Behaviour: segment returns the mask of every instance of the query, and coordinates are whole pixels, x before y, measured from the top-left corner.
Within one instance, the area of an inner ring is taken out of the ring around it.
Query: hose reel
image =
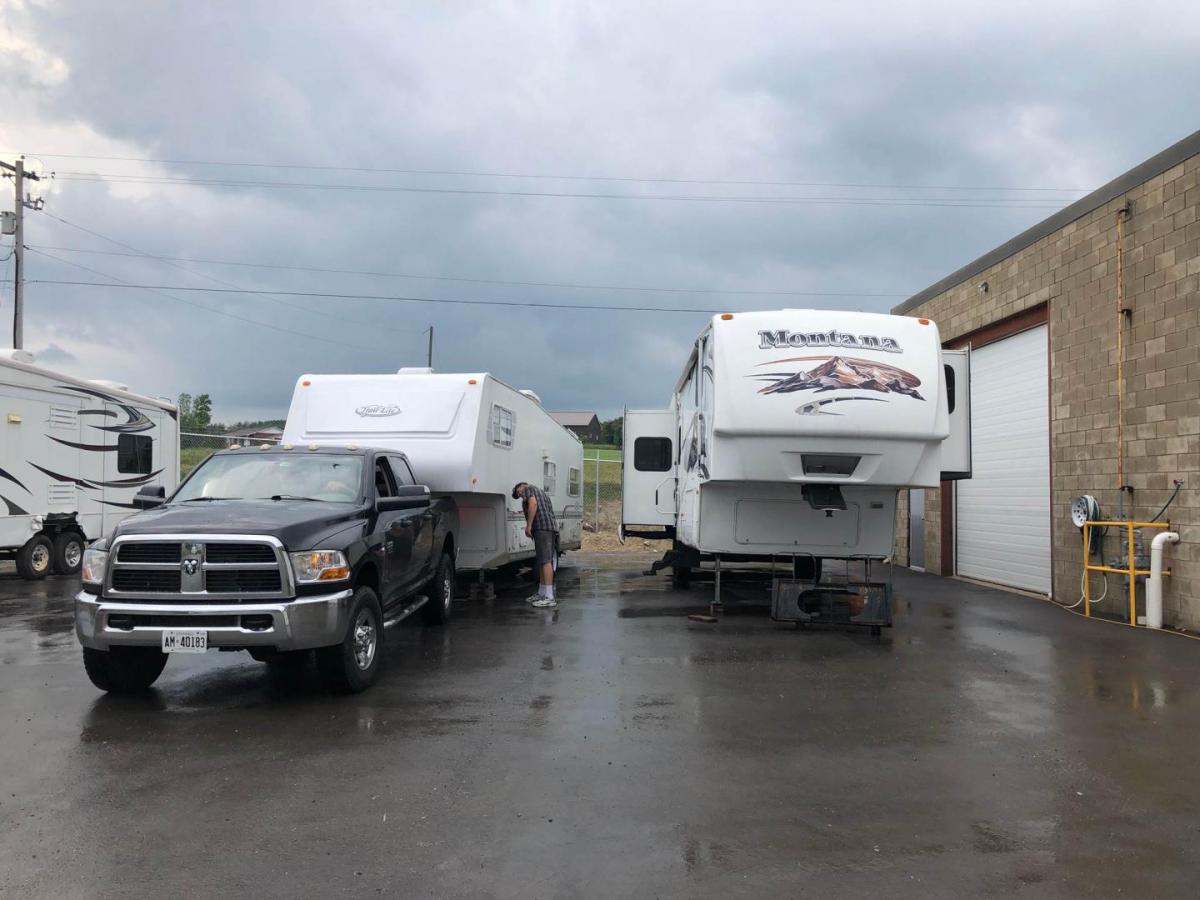
[[[1100,507],[1097,500],[1092,495],[1081,495],[1072,502],[1071,509],[1071,518],[1074,525],[1082,531],[1086,522],[1095,521],[1102,521]],[[1101,541],[1103,534],[1103,529],[1094,527],[1091,531],[1090,541],[1088,550],[1090,555],[1095,555],[1100,552]]]

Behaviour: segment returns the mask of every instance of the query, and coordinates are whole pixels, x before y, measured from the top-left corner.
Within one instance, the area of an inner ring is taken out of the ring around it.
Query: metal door
[[[676,511],[676,455],[675,440],[677,429],[674,412],[670,410],[655,411],[626,410],[624,420],[622,499],[622,527],[675,525]]]
[[[924,545],[925,505],[925,489],[911,489],[909,493],[909,563],[910,567],[924,571],[925,565]]]

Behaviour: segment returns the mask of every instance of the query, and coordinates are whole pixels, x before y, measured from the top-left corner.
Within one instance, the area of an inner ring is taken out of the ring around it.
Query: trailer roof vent
[[[518,392],[532,400],[540,406],[542,402],[539,397],[533,390],[523,389]]]
[[[31,352],[21,349],[16,349],[4,348],[0,350],[0,359],[6,359],[15,362],[26,364],[34,364],[35,360],[35,356]]]

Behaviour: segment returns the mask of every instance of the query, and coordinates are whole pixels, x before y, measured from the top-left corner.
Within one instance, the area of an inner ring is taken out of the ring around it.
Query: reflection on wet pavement
[[[325,691],[312,667],[278,674],[236,652],[172,659],[159,683],[143,697],[104,697],[86,682],[71,629],[71,581],[53,579],[33,586],[0,574],[0,897],[216,895],[313,896],[373,894],[446,897],[705,896],[1195,896],[1198,775],[1188,761],[1200,735],[1195,673],[1200,644],[1082,621],[1038,601],[928,576],[897,572],[897,621],[881,640],[846,631],[797,631],[765,617],[761,584],[731,584],[743,607],[714,626],[690,623],[686,614],[707,609],[710,585],[672,592],[667,576],[643,577],[644,561],[626,556],[573,559],[560,573],[560,608],[534,611],[519,584],[490,603],[456,603],[449,628],[399,627],[386,635],[384,679],[367,694],[340,698]]]

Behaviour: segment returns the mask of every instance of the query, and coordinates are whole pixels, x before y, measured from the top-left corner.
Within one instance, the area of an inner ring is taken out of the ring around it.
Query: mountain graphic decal
[[[900,394],[922,400],[926,399],[916,390],[922,382],[915,375],[897,367],[875,361],[852,357],[835,356],[810,358],[824,360],[814,368],[798,373],[774,373],[754,376],[763,379],[771,379],[772,383],[760,389],[759,394],[789,393],[803,391],[824,392],[838,390],[861,390]],[[782,360],[788,362],[798,360]]]

